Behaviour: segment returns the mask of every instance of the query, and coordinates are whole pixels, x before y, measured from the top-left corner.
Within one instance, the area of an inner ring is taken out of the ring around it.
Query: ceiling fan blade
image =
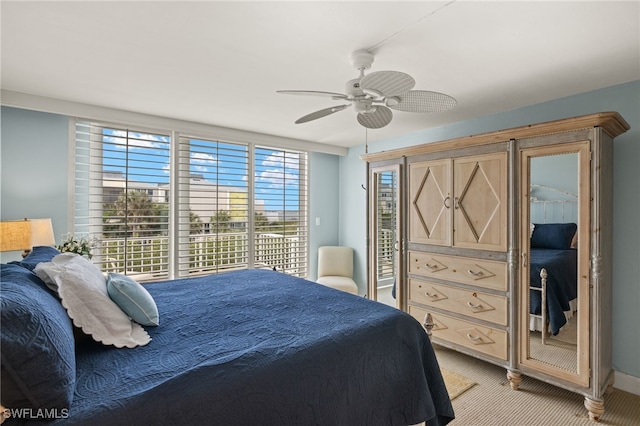
[[[346,104],[344,105],[340,105],[320,110],[309,114],[302,117],[295,121],[295,124],[299,124],[314,120],[320,118],[327,116],[336,112],[341,111],[345,109],[352,104]]]
[[[330,97],[337,100],[340,99],[348,99],[347,95],[332,92],[316,91],[291,90],[290,90],[278,90],[277,93],[295,95],[304,95],[317,96]]]
[[[385,126],[390,123],[393,117],[392,111],[388,108],[383,106],[377,106],[375,111],[372,112],[360,113],[356,116],[359,123],[363,126],[368,128],[375,129],[381,128]]]
[[[411,90],[404,94],[398,96],[400,100],[397,105],[389,105],[390,108],[401,111],[421,113],[425,113],[445,111],[454,108],[458,102],[452,97],[438,92],[417,90]]]
[[[405,73],[394,71],[377,71],[369,74],[363,77],[360,82],[361,89],[366,93],[369,91],[384,97],[397,96],[405,93],[411,90],[415,85],[415,80],[409,75]]]

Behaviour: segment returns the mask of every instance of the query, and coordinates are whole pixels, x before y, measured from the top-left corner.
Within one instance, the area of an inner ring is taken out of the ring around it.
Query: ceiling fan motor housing
[[[359,70],[363,70],[370,69],[374,60],[374,56],[366,50],[357,50],[351,54],[351,61],[355,69]]]
[[[361,113],[368,113],[373,112],[377,109],[373,104],[372,100],[360,87],[360,83],[361,77],[354,79],[347,82],[345,86],[345,92],[349,99],[353,99],[353,105],[356,112]]]
[[[361,77],[355,79],[349,80],[345,85],[345,91],[346,95],[350,98],[364,97],[365,94],[360,87],[360,83]]]

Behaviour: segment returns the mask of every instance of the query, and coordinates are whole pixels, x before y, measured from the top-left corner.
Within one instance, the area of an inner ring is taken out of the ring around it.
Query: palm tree
[[[200,218],[197,214],[190,210],[189,212],[190,222],[190,234],[202,234],[204,231],[202,220]]]
[[[157,226],[156,217],[157,209],[154,203],[148,194],[143,191],[136,190],[123,192],[118,198],[114,204],[115,216],[110,218],[125,226],[126,231],[126,235],[130,237],[137,237],[144,236],[145,233],[153,232]]]
[[[211,217],[210,221],[211,227],[211,232],[213,233],[230,232],[230,226],[231,216],[229,211],[223,210],[219,210],[221,211],[217,211],[215,215]]]

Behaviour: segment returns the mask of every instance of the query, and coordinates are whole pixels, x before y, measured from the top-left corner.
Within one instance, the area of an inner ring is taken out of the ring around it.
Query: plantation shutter
[[[104,271],[111,271],[133,276],[139,280],[167,278],[169,271],[169,248],[168,233],[170,220],[169,209],[169,186],[170,136],[135,129],[78,121],[76,125],[75,156],[74,213],[74,234],[86,236],[99,240],[99,246],[94,251],[93,261]]]
[[[178,215],[179,228],[178,263],[179,275],[202,274],[231,269],[247,268],[249,264],[249,199],[249,150],[247,145],[185,137],[181,137],[179,155],[180,161]]]
[[[255,249],[253,261],[255,268],[268,267],[296,276],[307,277],[308,271],[308,170],[306,153],[265,147],[256,147],[254,155],[255,208],[254,213],[254,241]]]

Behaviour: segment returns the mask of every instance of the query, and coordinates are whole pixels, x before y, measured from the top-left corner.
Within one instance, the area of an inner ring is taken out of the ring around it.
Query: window
[[[308,207],[307,186],[307,157],[304,153],[260,147],[255,147],[255,197],[256,201],[254,210],[255,248],[254,262],[256,266],[269,266],[290,274],[303,277],[307,276]]]
[[[230,269],[245,268],[249,267],[249,179],[249,146],[243,145],[183,137],[180,140],[180,163],[189,165],[179,172],[179,203],[180,243],[178,249],[180,276]]]
[[[184,136],[176,137],[177,147],[173,147],[170,135],[159,132],[136,130],[79,121],[76,125],[74,232],[98,238],[101,242],[93,258],[103,269],[133,275],[139,279],[178,277],[242,268],[271,268],[302,277],[307,277],[308,239],[307,154],[303,152]]]
[[[169,227],[169,205],[166,198],[169,186],[170,139],[168,135],[156,134],[115,127],[105,127],[78,122],[76,127],[74,224],[74,233],[88,235],[96,238],[101,242],[95,254],[100,267],[105,271],[115,271],[144,278],[151,276],[163,278],[168,277],[169,251],[168,231]]]

